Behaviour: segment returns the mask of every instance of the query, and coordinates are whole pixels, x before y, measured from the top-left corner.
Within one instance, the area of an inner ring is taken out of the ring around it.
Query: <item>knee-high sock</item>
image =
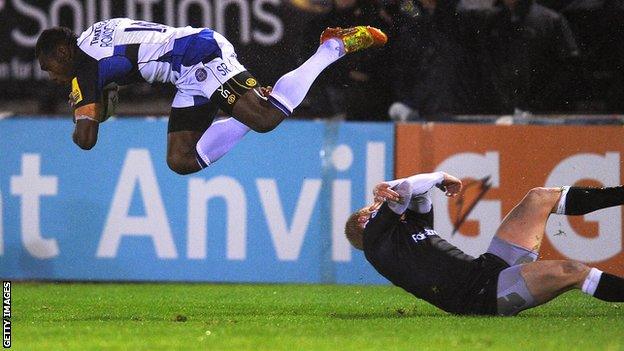
[[[611,302],[624,302],[624,279],[620,277],[601,271],[592,267],[582,286],[582,291],[599,299]]]
[[[323,70],[346,54],[342,42],[337,39],[330,39],[321,44],[314,55],[296,69],[283,75],[275,84],[269,97],[270,102],[287,115],[289,115],[303,100],[314,81]]]
[[[245,125],[231,117],[223,120],[215,121],[204,133],[196,145],[197,160],[201,167],[204,168],[215,162],[230,150],[241,140],[250,129]]]
[[[586,187],[573,187],[563,187],[561,196],[556,213],[568,215],[583,215],[601,209],[624,204],[624,186],[598,188]]]

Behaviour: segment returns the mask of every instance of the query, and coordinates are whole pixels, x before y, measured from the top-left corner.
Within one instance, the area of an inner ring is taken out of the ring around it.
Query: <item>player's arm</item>
[[[412,188],[412,194],[415,196],[426,193],[435,186],[439,188],[445,192],[447,196],[455,196],[461,191],[462,185],[461,180],[445,172],[435,172],[431,173],[427,173],[417,174],[409,177],[380,183],[376,185],[373,191],[376,201],[384,201],[388,200],[393,201],[398,201],[398,194],[391,188],[406,180],[408,180]]]
[[[97,142],[98,133],[100,118],[100,110],[101,108],[99,103],[92,103],[75,108],[74,115],[75,126],[72,138],[75,144],[78,145],[81,149],[88,150],[94,147]]]
[[[112,83],[102,87],[99,86],[98,62],[90,57],[85,63],[81,65],[79,70],[71,82],[71,92],[69,98],[69,102],[74,110],[74,120],[75,126],[72,138],[75,144],[85,150],[89,150],[94,147],[97,142],[99,123],[104,122],[110,115],[114,113],[114,109],[117,102],[117,94],[118,88],[116,84]]]

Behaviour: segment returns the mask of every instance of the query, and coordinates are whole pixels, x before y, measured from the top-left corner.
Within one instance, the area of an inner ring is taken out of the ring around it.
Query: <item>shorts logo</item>
[[[201,68],[195,71],[195,76],[197,80],[197,81],[201,82],[207,79],[207,73],[205,69]]]
[[[248,78],[245,82],[247,86],[252,87],[253,87],[257,85],[257,81],[253,78]]]
[[[234,95],[229,95],[227,99],[228,104],[233,104],[235,102],[236,98],[236,96]]]

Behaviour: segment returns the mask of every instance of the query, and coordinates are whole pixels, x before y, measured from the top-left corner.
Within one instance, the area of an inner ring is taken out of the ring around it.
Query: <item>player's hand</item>
[[[358,212],[357,222],[361,228],[364,228],[365,224],[369,221],[372,214],[379,210],[379,209],[383,203],[384,202],[379,202],[375,201],[371,206],[364,208]]]
[[[458,195],[461,191],[463,186],[461,180],[447,173],[444,173],[444,179],[440,185],[442,190],[444,191],[446,196],[450,197],[454,197]]]
[[[366,208],[368,209],[362,210],[358,213],[358,216],[357,221],[361,228],[362,227],[364,226],[366,222],[368,222],[372,214],[372,210],[371,212],[370,209]]]
[[[272,86],[268,86],[266,87],[260,87],[259,89],[260,93],[263,97],[267,97],[267,99],[272,91]]]
[[[70,92],[69,96],[68,97],[68,103],[70,107],[71,108],[73,109],[79,97],[76,92]]]
[[[386,201],[390,201],[399,202],[400,198],[399,194],[393,190],[391,188],[389,184],[383,182],[376,185],[373,190],[374,200],[376,202],[382,203]]]

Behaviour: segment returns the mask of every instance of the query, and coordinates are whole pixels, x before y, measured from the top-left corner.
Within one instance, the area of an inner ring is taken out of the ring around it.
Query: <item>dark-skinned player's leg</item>
[[[203,169],[197,159],[196,146],[197,143],[205,132],[211,125],[218,110],[218,107],[211,103],[207,103],[198,106],[178,107],[172,107],[170,113],[168,124],[167,143],[167,163],[170,169],[179,174],[188,174],[196,172]]]
[[[240,122],[231,117],[214,121],[204,132],[194,131],[178,131],[168,133],[167,162],[171,169],[180,174],[188,174],[196,172],[207,166],[204,159],[209,160],[214,163],[224,155],[238,143],[250,129]],[[202,145],[207,151],[205,154],[197,145]]]
[[[375,28],[361,26],[347,29],[327,29],[321,36],[321,42],[316,52],[304,63],[294,70],[282,76],[275,84],[268,96],[258,89],[258,84],[255,78],[247,71],[242,71],[224,81],[220,81],[220,86],[215,90],[210,90],[210,101],[219,106],[227,114],[232,116],[243,125],[257,132],[264,133],[273,130],[301,103],[317,76],[327,67],[347,53],[386,44],[387,38],[384,33]],[[196,148],[199,163],[203,168],[216,161],[211,155],[215,146],[219,144],[219,140],[227,140],[231,146],[245,135],[242,128],[223,129],[218,135],[212,127],[207,130],[206,134],[214,134],[213,138],[204,135],[198,142]]]
[[[232,116],[239,121],[247,126],[252,130],[259,133],[264,133],[272,131],[275,128],[287,117],[287,114],[278,108],[272,103],[268,99],[269,90],[264,90],[260,93],[256,90],[251,89],[242,95],[232,110]]]
[[[197,161],[195,147],[204,132],[190,131],[178,131],[176,132],[171,132],[167,134],[167,164],[171,170],[182,175],[196,172],[203,169]]]

